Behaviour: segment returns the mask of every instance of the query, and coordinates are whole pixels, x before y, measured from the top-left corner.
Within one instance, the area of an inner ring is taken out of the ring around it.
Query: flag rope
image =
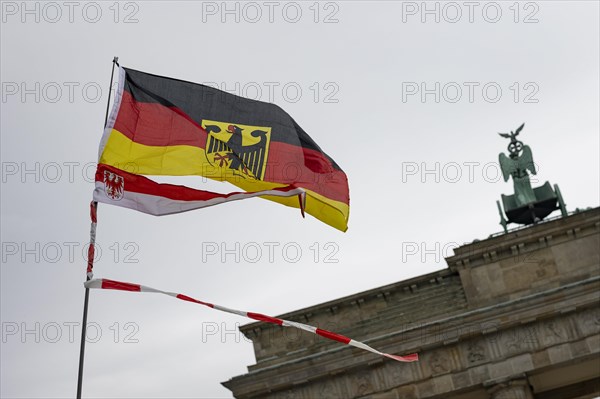
[[[164,291],[142,285],[105,279],[92,279],[83,284],[89,289],[100,289],[117,290],[135,292],[144,292],[164,294],[182,300],[206,306],[217,310],[242,316],[255,320],[278,325],[285,327],[291,327],[313,333],[328,339],[352,346],[401,362],[411,362],[418,361],[418,353],[400,356],[381,352],[363,343],[333,332],[305,324],[286,320],[269,316],[259,313],[249,312],[232,309],[195,299],[186,295]]]

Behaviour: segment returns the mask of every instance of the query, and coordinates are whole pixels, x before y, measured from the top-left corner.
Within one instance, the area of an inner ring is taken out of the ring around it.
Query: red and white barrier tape
[[[218,310],[250,318],[256,320],[286,327],[292,327],[313,333],[329,339],[353,346],[400,362],[411,362],[418,361],[418,354],[411,354],[402,356],[383,353],[361,342],[353,340],[342,335],[308,325],[291,321],[281,319],[257,313],[236,310],[209,303],[192,298],[185,295],[164,291],[141,285],[105,279],[94,279],[84,283],[86,288],[107,289],[136,292],[142,292],[159,293],[167,295],[183,300],[203,305]]]
[[[90,204],[90,216],[91,220],[90,235],[90,240],[88,250],[87,271],[86,269],[87,280],[91,280],[93,277],[93,263],[95,255],[95,242],[96,238],[97,216],[97,202],[93,200]]]

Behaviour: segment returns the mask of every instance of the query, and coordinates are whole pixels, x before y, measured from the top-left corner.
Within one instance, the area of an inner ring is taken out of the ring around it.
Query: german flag
[[[231,183],[248,192],[271,192],[277,190],[303,189],[305,193],[305,211],[318,219],[342,231],[346,231],[349,214],[349,194],[347,177],[341,169],[286,112],[276,105],[244,98],[207,86],[119,67],[119,87],[116,92],[114,105],[100,145],[99,168],[112,168],[110,173],[120,170],[136,175],[197,175]],[[260,197],[294,207],[301,207],[296,198],[268,195]]]

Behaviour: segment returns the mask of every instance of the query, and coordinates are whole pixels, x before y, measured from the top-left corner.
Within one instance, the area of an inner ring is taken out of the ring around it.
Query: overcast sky
[[[496,132],[508,132],[527,122],[520,138],[531,147],[539,170],[533,184],[559,183],[569,210],[599,205],[599,2],[569,1],[437,3],[378,1],[237,3],[176,1],[89,2],[53,3],[6,1],[2,3],[1,50],[2,261],[1,272],[1,397],[71,397],[75,395],[85,274],[84,247],[89,238],[88,206],[93,188],[92,178],[104,121],[112,57],[118,55],[122,65],[147,72],[222,87],[237,94],[275,103],[285,109],[349,176],[351,203],[349,230],[344,234],[309,216],[303,220],[298,211],[259,198],[162,218],[100,203],[97,242],[100,248],[94,276],[132,282],[181,293],[228,307],[277,315],[447,267],[443,257],[452,254],[451,247],[501,231],[495,201],[513,188],[500,178],[496,157],[509,143]],[[85,363],[84,397],[232,397],[219,383],[241,374],[255,361],[252,346],[235,328],[250,320],[157,295],[93,290],[89,310],[90,328]],[[162,179],[223,192],[231,191],[232,186],[196,178]]]

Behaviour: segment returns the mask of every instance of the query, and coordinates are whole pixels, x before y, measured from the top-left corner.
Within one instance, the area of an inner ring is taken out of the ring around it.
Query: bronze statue
[[[554,185],[554,191],[549,182],[537,188],[532,188],[529,176],[529,172],[535,175],[537,171],[533,159],[531,148],[517,139],[525,124],[524,123],[513,132],[507,133],[499,133],[500,136],[511,140],[508,146],[509,156],[499,153],[499,162],[505,182],[509,177],[513,177],[514,195],[502,195],[502,200],[507,218],[506,220],[499,201],[497,203],[501,218],[501,224],[506,232],[508,223],[529,224],[534,224],[540,221],[556,209],[560,209],[563,216],[568,215],[558,185]]]
[[[529,178],[528,170],[534,175],[537,173],[533,159],[531,148],[515,138],[524,127],[524,122],[516,131],[509,134],[503,133],[499,133],[499,135],[506,138],[510,138],[511,142],[508,146],[509,154],[509,158],[503,153],[499,153],[499,162],[505,182],[508,181],[510,176],[512,176],[514,185],[515,199],[518,205],[524,205],[536,200]]]

